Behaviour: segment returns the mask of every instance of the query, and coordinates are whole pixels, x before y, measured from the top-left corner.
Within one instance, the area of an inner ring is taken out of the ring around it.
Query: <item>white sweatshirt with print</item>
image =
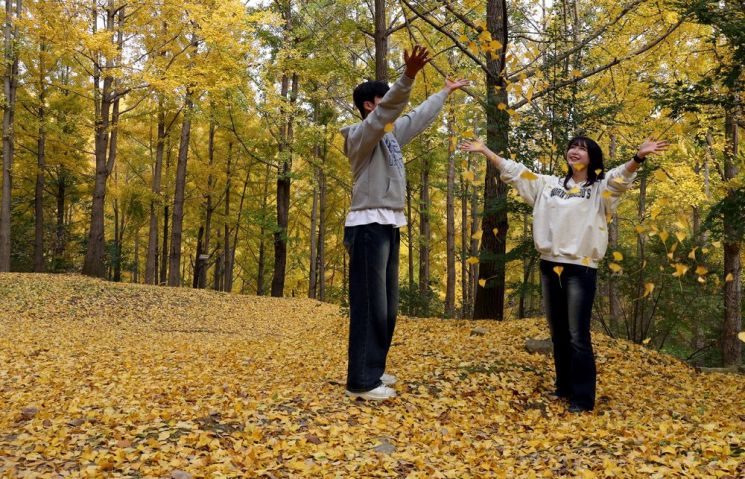
[[[570,178],[565,189],[564,178],[547,175],[536,175],[524,165],[504,158],[501,168],[501,180],[515,187],[518,193],[529,205],[533,206],[533,235],[535,246],[542,259],[555,262],[583,265],[596,269],[606,253],[608,241],[607,220],[617,208],[621,194],[628,190],[636,176],[621,165],[607,172],[604,179],[597,181],[589,187],[577,184]]]

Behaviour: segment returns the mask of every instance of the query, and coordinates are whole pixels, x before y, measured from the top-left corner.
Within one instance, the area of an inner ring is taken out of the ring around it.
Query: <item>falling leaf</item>
[[[498,110],[506,110],[507,106],[505,103],[501,103],[501,101],[497,106]]]
[[[469,38],[465,35],[460,35],[458,38],[458,39],[461,43],[465,43],[469,42]]]
[[[644,345],[648,345],[650,343],[651,339],[652,338],[647,338],[642,341],[643,346]]]
[[[475,180],[475,173],[474,175],[473,171],[467,170],[462,173],[463,178],[467,180],[468,181],[474,182]]]
[[[696,267],[695,273],[698,275],[702,276],[706,274],[707,274],[708,270],[703,266],[700,265]]]
[[[493,228],[492,233],[493,231],[494,236],[496,237],[498,233],[498,228]]]
[[[672,265],[675,269],[676,270],[672,275],[676,277],[680,277],[684,275],[688,270],[689,268],[685,265],[680,263],[676,263]]]
[[[594,171],[596,175],[600,175],[603,171],[603,170],[599,168],[599,169],[594,170]]]
[[[467,130],[462,133],[462,135],[463,137],[469,139],[474,138],[475,134],[474,134],[473,130]]]
[[[644,293],[641,298],[644,298],[648,296],[652,293],[655,288],[655,284],[648,282],[644,284]]]
[[[725,278],[725,282],[730,282],[734,280],[734,277],[732,273],[731,272],[727,274]]]
[[[478,283],[481,288],[485,287],[487,281],[485,280],[487,279],[479,279]]]
[[[584,170],[587,166],[584,164],[579,163],[574,165],[573,164],[573,169],[578,172],[580,172]]]
[[[520,177],[527,180],[532,181],[536,180],[539,178],[536,174],[529,170],[526,170],[521,173]]]
[[[608,190],[604,190],[601,195],[603,198],[607,199],[612,197],[614,195]]]
[[[614,260],[619,262],[623,260],[623,254],[617,251],[615,251],[612,253]]]
[[[688,255],[688,258],[694,260],[696,259],[696,257],[695,253],[698,248],[699,247],[694,247]]]
[[[392,123],[387,123],[384,127],[384,131],[387,133],[389,133],[393,131],[394,129],[394,124]]]
[[[577,194],[580,192],[580,188],[577,186],[575,186],[567,191],[567,193],[571,195],[576,194]]]
[[[663,243],[666,242],[669,236],[669,234],[668,232],[663,230],[658,233],[658,235],[663,242]]]
[[[625,180],[621,177],[616,177],[611,180],[612,182],[617,184],[619,185],[623,185],[625,184]]]
[[[745,342],[745,331],[740,331],[742,332],[738,333],[738,339],[743,342]]]
[[[659,169],[655,171],[653,175],[655,179],[662,182],[667,181],[668,177],[665,172]]]
[[[621,272],[623,268],[618,264],[616,263],[609,263],[609,268],[613,273],[617,273],[617,274]]]
[[[721,241],[714,241],[716,242],[712,242],[712,246],[716,248],[720,248],[721,246]]]
[[[679,242],[683,242],[683,240],[687,237],[686,233],[682,232],[676,232],[675,235]]]
[[[479,230],[477,231],[471,235],[471,238],[477,240],[481,240],[483,234],[483,230]]]
[[[469,264],[474,265],[479,263],[479,258],[475,256],[471,256],[465,261]]]
[[[697,279],[698,282],[702,284],[703,284],[707,281],[706,280],[704,277],[700,276],[698,276]]]
[[[591,261],[592,260],[588,257],[584,257],[581,261],[582,264],[586,266],[590,265]]]
[[[641,234],[645,233],[646,229],[641,225],[637,225],[635,228],[636,233],[641,235]]]

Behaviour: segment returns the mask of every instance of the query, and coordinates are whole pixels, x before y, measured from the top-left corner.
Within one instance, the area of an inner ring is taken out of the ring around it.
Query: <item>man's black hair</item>
[[[353,100],[356,106],[359,110],[363,119],[368,115],[364,108],[364,102],[367,101],[374,102],[376,97],[383,97],[388,91],[390,87],[386,82],[378,81],[367,81],[360,84],[353,90]]]

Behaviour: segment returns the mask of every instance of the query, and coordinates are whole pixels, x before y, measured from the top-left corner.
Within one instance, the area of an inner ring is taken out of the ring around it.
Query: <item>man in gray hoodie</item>
[[[350,325],[348,359],[347,396],[382,401],[396,396],[395,390],[391,387],[396,381],[395,377],[385,373],[386,359],[391,343],[397,315],[399,296],[398,274],[399,262],[400,227],[408,224],[404,213],[406,186],[405,168],[401,148],[430,125],[440,112],[448,95],[467,84],[465,80],[447,81],[445,87],[406,115],[400,116],[408,102],[415,76],[429,61],[427,48],[415,46],[410,54],[404,53],[405,73],[390,89],[385,82],[368,81],[355,88],[353,95],[354,101],[362,116],[362,122],[343,128],[341,132],[345,139],[344,152],[349,159],[354,180],[351,209],[345,221],[344,244],[350,256]]]

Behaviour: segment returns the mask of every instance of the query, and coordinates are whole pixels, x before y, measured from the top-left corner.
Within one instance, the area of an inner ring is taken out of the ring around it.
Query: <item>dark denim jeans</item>
[[[540,267],[545,309],[552,336],[556,377],[556,394],[569,398],[570,404],[589,410],[594,409],[596,385],[596,369],[590,331],[591,314],[596,287],[597,270],[585,266],[553,262],[541,260]],[[559,276],[553,269],[558,265],[564,268]]]
[[[382,384],[380,378],[385,370],[387,356],[391,343],[395,326],[399,300],[399,286],[398,282],[399,264],[400,230],[392,225],[373,224],[348,227],[344,228],[344,244],[350,256],[349,279],[350,323],[349,337],[347,389],[353,392],[363,392],[371,390]]]

